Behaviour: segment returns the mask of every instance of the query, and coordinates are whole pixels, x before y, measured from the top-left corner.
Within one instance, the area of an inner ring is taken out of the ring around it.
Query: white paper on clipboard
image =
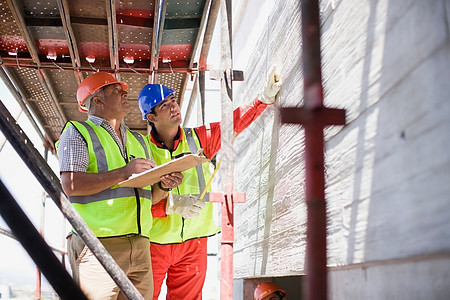
[[[161,176],[175,172],[182,172],[189,169],[201,164],[210,161],[207,158],[193,154],[189,154],[182,157],[143,172],[138,174],[134,174],[126,180],[119,183],[119,186],[128,187],[132,187],[141,188],[146,186],[151,185],[159,181]]]

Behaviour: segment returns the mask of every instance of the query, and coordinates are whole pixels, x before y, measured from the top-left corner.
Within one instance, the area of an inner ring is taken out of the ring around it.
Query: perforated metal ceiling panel
[[[106,71],[129,84],[128,96],[132,109],[125,119],[126,126],[145,134],[148,130],[147,123],[143,121],[137,103],[138,94],[144,85],[150,82],[159,82],[177,91],[178,100],[182,99],[187,81],[192,79],[197,69],[197,62],[194,54],[202,39],[198,34],[203,34],[206,14],[211,4],[210,0],[159,1],[139,0],[79,0],[75,1],[63,0],[0,0],[0,52],[0,63],[5,72],[7,83],[17,89],[20,96],[42,125],[49,140],[53,142],[58,139],[61,130],[67,120],[84,120],[88,115],[78,112],[76,98],[76,90],[80,82],[88,75],[100,71]]]

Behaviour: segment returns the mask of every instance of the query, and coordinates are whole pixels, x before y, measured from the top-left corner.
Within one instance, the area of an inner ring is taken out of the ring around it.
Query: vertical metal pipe
[[[160,49],[162,38],[162,33],[164,28],[165,16],[167,4],[167,0],[156,0],[155,3],[155,8],[154,17],[153,32],[151,48],[151,54],[150,71],[158,71],[158,60]],[[152,83],[156,83],[157,78],[153,78]]]
[[[207,68],[207,59],[216,23],[217,17],[219,13],[221,0],[212,0],[206,28],[205,30],[204,39],[201,50],[200,55],[199,61],[199,65],[198,69],[204,72]]]
[[[224,70],[224,76],[221,82],[221,105],[222,109],[221,124],[222,128],[221,133],[221,146],[222,176],[223,180],[222,185],[224,196],[222,200],[221,213],[222,217],[221,228],[222,233],[221,250],[221,277],[220,300],[229,300],[233,299],[233,253],[234,231],[233,186],[234,177],[232,133],[233,133],[232,80],[232,67],[231,12],[231,0],[222,0],[221,11],[221,61],[222,65],[221,69]]]
[[[196,104],[196,100],[198,92],[198,83],[199,79],[198,74],[195,78],[191,94],[186,111],[185,115],[183,119],[183,125],[181,126],[185,127],[187,122],[189,121],[195,104]],[[183,104],[184,106],[184,101]]]
[[[205,71],[200,70],[198,73],[198,77],[199,81],[198,80],[199,85],[200,95],[201,111],[201,115],[202,125],[204,125],[206,121],[205,110]]]
[[[345,125],[345,110],[328,108],[323,106],[323,93],[321,73],[320,36],[319,6],[317,0],[302,0],[302,31],[303,53],[304,101],[304,107],[280,108],[281,122],[288,123],[303,124],[305,131],[305,170],[307,218],[306,230],[307,234],[306,257],[306,275],[304,285],[304,299],[315,300],[326,300],[328,292],[327,279],[327,256],[326,227],[327,219],[326,212],[325,189],[324,158],[324,142],[323,127],[331,125]]]
[[[307,285],[305,290],[307,294],[306,299],[323,300],[327,299],[327,271],[326,266],[327,262],[326,253],[326,208],[324,191],[325,187],[324,174],[324,162],[323,149],[324,145],[323,136],[323,131],[320,125],[305,124],[305,162],[306,188],[305,188],[307,212],[307,236],[306,259],[306,279]]]
[[[322,80],[321,64],[320,35],[319,8],[318,0],[302,0],[302,31],[303,53],[303,73],[304,87],[305,107],[312,109],[323,107]]]
[[[233,198],[229,194],[225,194],[225,197],[222,202],[221,208],[222,212],[221,225],[222,236],[221,247],[221,274],[220,297],[221,300],[233,300],[233,255],[234,233],[234,209]]]
[[[36,283],[35,298],[36,300],[40,300],[41,298],[41,272],[38,266],[36,266]]]
[[[306,299],[323,300],[327,299],[327,271],[326,266],[327,262],[326,253],[326,217],[324,167],[324,148],[323,127],[319,122],[305,123],[305,162],[306,184],[307,226],[306,267]],[[323,96],[321,72],[320,38],[319,6],[317,0],[302,0],[302,30],[303,52],[303,65],[305,108],[309,110],[320,109],[323,105]]]

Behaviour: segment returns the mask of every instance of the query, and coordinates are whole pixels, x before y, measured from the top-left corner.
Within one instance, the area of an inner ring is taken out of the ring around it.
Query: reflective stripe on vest
[[[197,154],[198,152],[198,148],[196,144],[193,135],[194,128],[193,130],[192,128],[188,130],[185,130],[187,143],[188,143],[190,150],[192,154]],[[198,182],[200,193],[201,194],[195,195],[199,197],[206,187],[205,178],[202,165],[197,165],[196,168],[197,173],[198,177]],[[205,202],[209,202],[209,193],[206,193],[201,201]]]
[[[146,159],[150,159],[154,161],[152,155],[151,157],[151,153],[149,154],[147,145],[146,144],[144,138],[141,134],[131,131],[130,131],[133,136],[137,139],[143,148],[145,152]]]
[[[93,195],[85,196],[70,196],[69,199],[71,203],[87,204],[93,202],[112,199],[113,198],[132,197],[136,196],[134,189],[127,187],[118,187],[113,189],[108,189]],[[97,134],[93,128],[86,122],[79,122],[79,124],[83,125],[87,130],[90,136],[93,146],[94,151],[97,161],[97,168],[98,172],[105,172],[109,171],[106,156],[105,150],[101,143]],[[143,148],[147,159],[149,158],[149,154],[147,146],[143,138],[140,134],[134,132],[130,132],[139,142]],[[151,192],[152,191],[138,188],[139,195],[147,199],[151,199]]]
[[[81,124],[87,129],[91,138],[93,145],[94,152],[96,156],[97,160],[98,172],[104,172],[108,171],[108,167],[106,157],[105,150],[101,144],[98,136],[92,127],[86,122],[78,122]],[[143,148],[145,152],[146,158],[149,159],[149,153],[143,137],[139,134],[135,132],[130,131],[133,136],[137,139]]]
[[[132,197],[136,196],[134,189],[126,187],[119,187],[114,189],[108,189],[93,195],[85,196],[70,196],[69,199],[71,203],[86,204],[99,201],[112,199],[113,198]],[[139,196],[149,199],[151,199],[151,190],[139,189]]]

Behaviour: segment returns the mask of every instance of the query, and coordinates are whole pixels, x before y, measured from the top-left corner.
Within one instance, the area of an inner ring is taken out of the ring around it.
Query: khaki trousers
[[[93,300],[114,299],[127,299],[124,294],[120,291],[117,285],[78,235],[72,234],[68,238],[68,257],[72,270],[74,279],[79,285],[88,298]],[[148,238],[133,235],[124,237],[104,238],[99,239],[109,253],[145,299],[152,299],[153,287],[152,271],[150,253],[150,246]]]

